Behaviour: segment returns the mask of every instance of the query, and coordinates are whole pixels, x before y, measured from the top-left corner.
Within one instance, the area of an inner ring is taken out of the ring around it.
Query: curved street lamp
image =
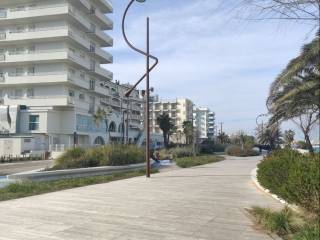
[[[128,39],[125,30],[125,22],[127,14],[130,8],[133,4],[136,1],[143,4],[146,0],[130,0],[130,1],[124,13],[122,20],[122,31],[124,39],[130,48],[146,57],[146,73],[134,84],[132,88],[128,90],[125,94],[126,97],[129,97],[132,92],[146,77],[146,97],[145,120],[146,142],[146,160],[147,166],[146,171],[146,175],[149,179],[151,170],[150,163],[150,129],[149,125],[150,119],[149,120],[150,111],[149,113],[150,107],[150,73],[155,67],[158,63],[158,58],[150,54],[150,44],[149,17],[147,17],[147,30],[146,43],[147,47],[146,48],[146,52],[134,46]],[[156,62],[150,67],[150,58]]]

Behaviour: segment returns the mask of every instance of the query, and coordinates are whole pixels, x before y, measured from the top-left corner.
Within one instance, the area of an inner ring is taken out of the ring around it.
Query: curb
[[[256,168],[252,170],[250,176],[251,174],[251,179],[253,183],[254,183],[257,188],[266,194],[278,201],[284,205],[288,206],[291,209],[297,212],[299,212],[299,207],[297,205],[291,204],[290,204],[286,201],[275,194],[271,193],[269,189],[267,189],[260,185],[260,184],[257,178],[257,172],[258,168]]]

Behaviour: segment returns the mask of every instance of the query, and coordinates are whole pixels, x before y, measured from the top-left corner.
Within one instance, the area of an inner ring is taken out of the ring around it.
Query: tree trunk
[[[167,133],[165,132],[163,132],[164,145],[166,149],[168,146],[167,137]]]
[[[307,146],[308,149],[311,154],[314,154],[314,150],[308,134],[309,133],[304,132],[305,138],[305,139]]]

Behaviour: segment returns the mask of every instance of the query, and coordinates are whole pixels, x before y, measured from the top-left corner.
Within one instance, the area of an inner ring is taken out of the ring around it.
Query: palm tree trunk
[[[167,137],[167,133],[163,131],[163,136],[165,149],[166,148],[168,147]]]

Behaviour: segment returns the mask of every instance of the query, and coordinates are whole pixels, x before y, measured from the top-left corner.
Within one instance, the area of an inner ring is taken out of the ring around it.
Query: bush
[[[311,212],[320,214],[319,198],[320,196],[320,155],[303,155],[295,151],[287,149],[283,149],[274,152],[265,158],[258,166],[257,176],[259,181],[263,186],[287,201],[301,206]]]
[[[248,211],[255,217],[255,218],[258,224],[262,226],[265,229],[270,232],[275,233],[280,236],[283,237],[289,234],[295,233],[299,229],[302,227],[302,220],[298,221],[295,219],[297,218],[293,212],[288,208],[287,207],[278,212],[272,211],[273,210],[257,207],[254,207]]]
[[[168,151],[169,155],[170,153],[174,159],[178,158],[187,157],[193,156],[193,151],[192,147],[176,147],[178,148],[173,148]],[[197,155],[197,152],[196,153]]]
[[[214,149],[214,152],[225,152],[226,149],[229,145],[217,143],[213,145]]]
[[[69,169],[76,168],[81,168],[103,166],[118,166],[130,164],[134,164],[141,163],[145,161],[145,155],[143,150],[134,145],[113,145],[111,146],[106,146],[88,149],[87,150],[79,148],[71,149],[66,151],[60,158],[56,159],[54,166],[51,170]]]
[[[205,156],[187,157],[177,159],[176,162],[179,167],[185,168],[202,165],[217,162],[223,160],[224,158],[220,156],[211,155],[207,155]]]
[[[234,156],[242,157],[253,156],[258,156],[260,152],[253,150],[251,145],[245,145],[243,149],[242,148],[241,146],[236,145],[232,145],[228,147],[227,147],[225,151],[227,155]]]

